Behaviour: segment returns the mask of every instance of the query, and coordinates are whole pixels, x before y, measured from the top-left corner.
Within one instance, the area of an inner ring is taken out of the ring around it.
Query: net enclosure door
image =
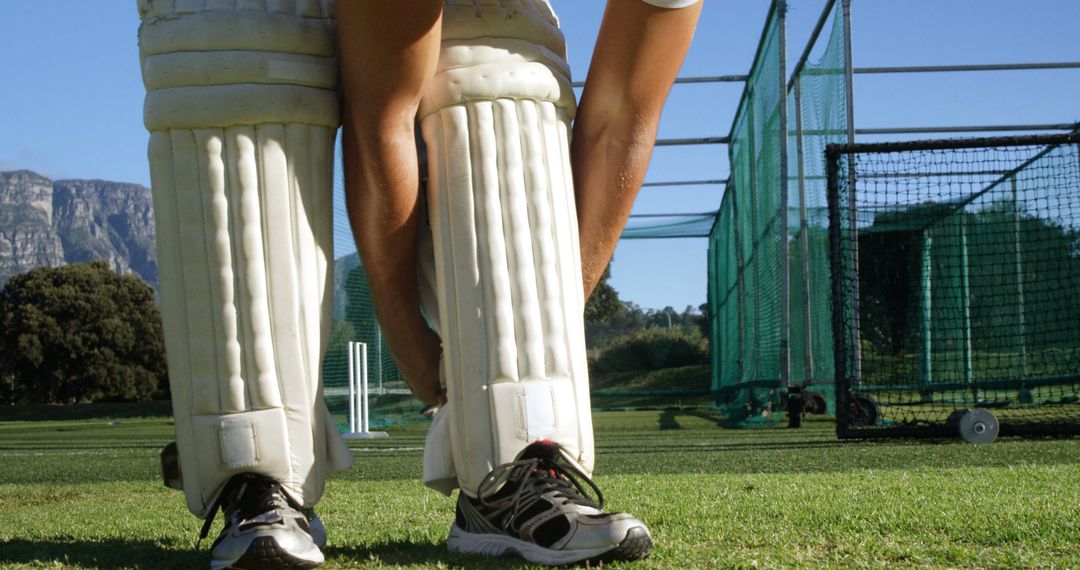
[[[963,413],[993,414],[1002,435],[1080,434],[1080,134],[1056,135],[829,146],[826,150],[837,402],[837,434],[842,438],[954,435]]]

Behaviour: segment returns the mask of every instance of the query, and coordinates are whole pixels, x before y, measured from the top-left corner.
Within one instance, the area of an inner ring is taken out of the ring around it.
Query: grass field
[[[699,412],[600,412],[595,419],[599,456],[596,477],[612,508],[632,511],[648,523],[658,544],[653,556],[643,563],[607,565],[612,568],[933,567],[948,568],[1029,567],[1080,568],[1080,440],[1004,440],[978,448],[951,442],[852,443],[835,441],[830,421],[811,421],[804,429],[724,430],[718,418]],[[206,568],[209,551],[193,549],[200,522],[186,512],[181,495],[160,484],[156,454],[172,435],[168,417],[141,418],[129,409],[114,407],[90,413],[64,412],[63,419],[34,419],[57,415],[9,408],[0,412],[0,555],[2,567]],[[452,501],[422,488],[419,482],[423,425],[392,429],[391,439],[353,443],[357,466],[333,477],[319,510],[330,530],[327,568],[528,568],[513,559],[492,560],[447,554],[444,541],[452,518]]]

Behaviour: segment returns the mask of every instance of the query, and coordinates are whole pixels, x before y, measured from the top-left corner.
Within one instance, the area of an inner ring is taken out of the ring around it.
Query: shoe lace
[[[538,458],[521,459],[501,465],[492,470],[481,482],[477,489],[478,501],[482,506],[495,510],[494,518],[501,518],[503,530],[508,530],[521,513],[525,512],[546,494],[550,493],[550,497],[561,501],[561,505],[574,504],[602,510],[605,500],[601,491],[594,481],[572,462],[567,460],[564,451],[559,447],[558,452],[561,461]],[[503,481],[511,490],[495,488]],[[595,501],[590,496],[590,489],[595,496]],[[497,500],[492,498],[501,495]]]
[[[213,502],[200,532],[197,547],[206,538],[219,511],[224,507],[226,518],[230,519],[233,513],[237,513],[240,520],[251,518],[265,512],[290,506],[300,511],[302,507],[281,491],[279,484],[266,477],[249,473],[245,473],[231,478]],[[226,525],[231,523],[226,519]]]

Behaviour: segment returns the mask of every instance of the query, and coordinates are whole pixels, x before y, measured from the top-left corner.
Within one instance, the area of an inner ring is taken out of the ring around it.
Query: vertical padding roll
[[[193,384],[183,380],[192,377],[185,289],[185,273],[181,264],[182,255],[180,241],[174,238],[180,235],[177,199],[178,195],[173,165],[173,137],[167,132],[151,133],[148,148],[156,232],[174,239],[156,240],[159,266],[159,289],[162,313],[169,325],[165,340],[168,370],[171,380],[170,386],[179,455],[186,458],[180,465],[183,481],[196,481],[203,470],[199,467],[201,455],[197,452],[192,423]],[[196,513],[203,508],[202,500],[189,492],[187,499],[189,509]]]
[[[518,368],[523,380],[544,378],[543,330],[536,281],[536,274],[532,248],[533,236],[529,217],[528,198],[524,175],[523,157],[521,145],[521,127],[518,120],[517,105],[514,100],[500,99],[494,102],[494,111],[496,133],[501,145],[497,152],[503,210],[504,228],[503,238],[507,244],[508,260],[511,270],[511,294],[514,304],[516,321],[515,326],[518,349]]]
[[[206,293],[210,290],[209,266],[198,155],[194,133],[188,130],[172,130],[171,137],[175,199],[180,251],[180,264],[184,272],[185,314],[181,317],[187,322],[193,409],[190,414],[216,414],[222,411],[217,379],[217,339],[211,296]]]
[[[545,371],[547,376],[570,377],[568,356],[571,351],[565,332],[565,316],[561,314],[562,308],[568,300],[563,296],[573,296],[572,290],[563,287],[560,278],[566,268],[559,265],[558,239],[553,222],[555,214],[553,204],[554,183],[562,184],[562,180],[552,178],[547,145],[543,141],[544,131],[538,106],[551,104],[525,100],[519,103],[519,111],[522,127],[522,139],[526,185],[528,189],[530,230],[533,237],[533,256],[537,266],[537,283],[540,306],[539,314],[542,324]]]
[[[310,409],[307,399],[306,361],[304,356],[305,334],[302,318],[300,291],[301,278],[298,274],[296,225],[294,208],[296,203],[294,173],[291,168],[292,162],[287,155],[287,127],[280,124],[262,124],[256,126],[257,147],[261,161],[261,177],[263,202],[265,257],[275,351],[277,358],[277,374],[290,434],[287,452],[291,467],[289,480],[284,482],[287,486],[298,487],[308,468],[297,459],[310,452],[310,439],[299,435],[311,433],[310,417],[305,410]]]
[[[225,134],[229,172],[229,198],[232,205],[232,223],[239,233],[234,240],[234,258],[242,261],[242,269],[237,276],[238,286],[246,300],[246,311],[241,311],[241,329],[245,344],[249,349],[244,352],[246,378],[255,385],[249,392],[251,406],[256,409],[282,407],[275,362],[269,303],[267,292],[265,257],[262,230],[263,225],[255,141],[255,129],[249,126],[237,126],[226,129]]]
[[[439,310],[444,342],[444,363],[450,376],[461,378],[489,378],[487,331],[484,322],[483,304],[475,225],[475,206],[472,193],[473,175],[467,113],[464,106],[445,109],[423,121],[424,136],[435,156],[431,157],[428,196],[430,211],[436,213],[431,219],[436,255],[436,268],[439,290],[446,293],[441,299]],[[451,439],[457,463],[470,471],[489,471],[492,467],[493,448],[491,412],[487,403],[486,382],[448,385],[451,418]]]
[[[228,413],[249,410],[242,376],[240,343],[238,335],[238,314],[234,286],[233,264],[229,226],[229,202],[226,196],[225,174],[226,170],[223,159],[222,131],[218,129],[197,129],[194,133],[198,150],[200,182],[209,271],[209,291],[214,327],[214,342],[218,349],[215,362],[219,387],[220,411]]]
[[[518,350],[516,342],[514,304],[511,294],[511,279],[506,242],[502,239],[487,239],[480,242],[481,263],[488,269],[482,288],[484,306],[487,310],[485,326],[493,332],[491,342],[495,345],[488,350],[489,374],[496,381],[518,381]],[[477,216],[477,233],[482,236],[504,236],[504,226],[493,103],[488,100],[468,103],[472,169],[475,173],[474,188]]]
[[[559,275],[563,297],[562,315],[566,324],[567,352],[575,396],[579,444],[578,462],[587,472],[591,472],[595,457],[584,325],[584,308],[585,302],[582,281],[580,242],[570,160],[570,118],[564,110],[551,104],[542,104],[540,108],[550,176],[553,184],[564,190],[551,193],[556,235],[559,239],[558,253]]]
[[[295,300],[300,334],[300,349],[298,353],[305,377],[318,378],[317,358],[319,342],[317,331],[321,328],[317,320],[320,310],[321,291],[315,269],[315,258],[316,251],[313,229],[316,224],[311,218],[315,213],[311,199],[311,163],[309,159],[310,143],[310,129],[307,125],[289,124],[285,126],[284,148],[287,165],[288,197],[290,205],[290,223],[282,229],[289,228],[292,238],[292,263],[295,267],[294,274],[296,282],[292,290],[298,295]]]

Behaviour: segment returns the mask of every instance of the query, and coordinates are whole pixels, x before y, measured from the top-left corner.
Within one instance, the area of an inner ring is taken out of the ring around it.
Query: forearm
[[[572,152],[576,204],[578,215],[584,293],[586,298],[590,296],[610,260],[644,178],[653,149],[657,123],[646,121],[593,121],[584,104],[574,129]]]
[[[664,102],[684,58],[700,13],[701,3],[681,9],[663,9],[646,4],[640,0],[610,0],[604,17],[574,128],[572,156],[583,269],[583,284],[586,296],[591,293],[611,258],[648,167]]]
[[[428,403],[438,399],[438,377],[439,341],[421,316],[417,278],[417,236],[420,219],[419,175],[414,128],[414,122],[419,100],[437,62],[441,8],[440,0],[424,0],[406,4],[372,0],[346,2],[338,6],[339,41],[341,60],[343,136],[343,156],[346,190],[346,204],[380,326],[409,386],[420,399]]]

